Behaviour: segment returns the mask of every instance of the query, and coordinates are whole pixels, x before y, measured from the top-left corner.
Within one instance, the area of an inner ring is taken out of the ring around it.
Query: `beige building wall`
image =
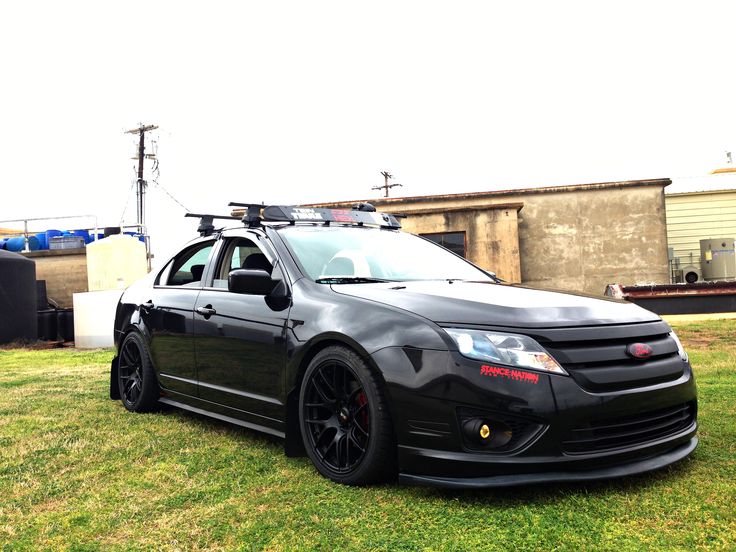
[[[700,239],[736,238],[736,190],[719,190],[714,191],[667,194],[665,199],[667,222],[667,237],[669,246],[674,248],[674,256],[680,259],[680,268],[692,265],[700,269]]]
[[[69,250],[45,250],[23,253],[22,255],[34,261],[36,265],[36,280],[46,280],[47,296],[58,303],[60,307],[69,308],[73,306],[73,293],[84,292],[88,291],[86,249],[71,249]]]
[[[498,276],[509,282],[517,283],[521,282],[521,276],[519,260],[518,210],[522,205],[509,205],[507,206],[492,206],[481,210],[463,207],[447,208],[439,212],[435,210],[406,210],[401,212],[408,217],[402,220],[402,226],[405,231],[417,234],[430,234],[440,232],[465,232],[466,256],[479,266],[487,270],[496,272]]]
[[[383,211],[408,215],[401,223],[405,230],[416,233],[467,231],[467,258],[482,267],[497,272],[503,279],[545,289],[557,289],[602,295],[608,283],[632,284],[669,281],[664,189],[671,181],[667,179],[658,179],[477,193],[368,200]],[[322,206],[347,206],[357,202],[338,202]],[[515,213],[517,229],[513,229]]]

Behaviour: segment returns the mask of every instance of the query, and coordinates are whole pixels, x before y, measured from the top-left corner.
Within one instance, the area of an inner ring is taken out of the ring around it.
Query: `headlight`
[[[686,362],[688,361],[688,355],[684,349],[679,339],[676,335],[674,331],[669,334],[677,345],[678,353],[681,359]]]
[[[522,335],[451,328],[444,329],[456,343],[460,352],[464,356],[477,360],[494,362],[510,366],[557,374],[567,375],[567,373],[547,351],[532,338]]]

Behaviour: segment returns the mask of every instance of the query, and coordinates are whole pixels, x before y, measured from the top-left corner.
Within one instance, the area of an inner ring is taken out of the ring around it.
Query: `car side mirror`
[[[269,295],[280,281],[272,279],[271,275],[267,271],[260,269],[235,269],[230,272],[228,276],[228,290],[235,293],[254,295]]]

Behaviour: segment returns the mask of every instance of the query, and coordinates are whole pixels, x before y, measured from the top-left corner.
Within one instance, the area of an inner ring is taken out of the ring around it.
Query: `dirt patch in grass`
[[[20,341],[14,341],[10,343],[0,345],[0,350],[6,350],[8,351],[21,349],[32,350],[42,350],[62,348],[74,348],[74,342],[52,341],[40,341],[42,340],[28,341],[22,340]]]

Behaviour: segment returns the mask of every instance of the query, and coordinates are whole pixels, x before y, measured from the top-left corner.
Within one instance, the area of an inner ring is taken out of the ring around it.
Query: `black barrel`
[[[46,280],[36,280],[37,311],[48,309],[48,300],[46,284]]]
[[[58,328],[59,338],[64,341],[74,341],[74,315],[72,309],[61,309],[57,311],[58,313]]]
[[[37,314],[38,326],[38,339],[49,341],[58,341],[58,315],[56,309],[46,309],[44,310],[39,310]]]
[[[20,255],[0,249],[0,343],[5,343],[20,339],[37,340],[36,297],[36,271],[34,262]]]

